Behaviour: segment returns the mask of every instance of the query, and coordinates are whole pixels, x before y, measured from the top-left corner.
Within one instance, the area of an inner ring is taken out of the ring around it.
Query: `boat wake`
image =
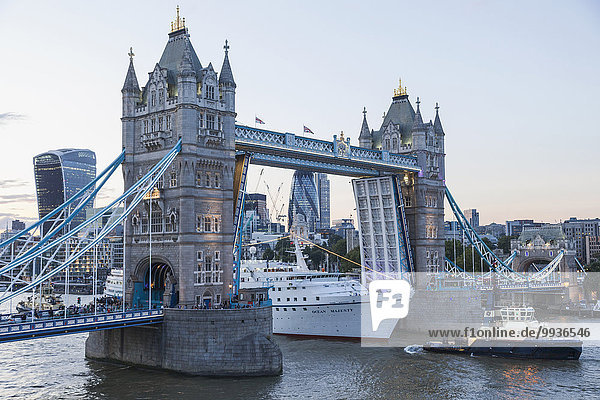
[[[423,352],[423,346],[419,345],[410,345],[406,347],[405,346],[404,350],[406,353],[411,354],[415,354]]]

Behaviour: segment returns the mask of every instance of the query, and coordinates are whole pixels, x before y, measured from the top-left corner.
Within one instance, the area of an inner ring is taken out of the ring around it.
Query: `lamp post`
[[[229,306],[231,309],[232,299],[232,286],[233,288],[232,284],[230,284],[228,285],[229,289],[229,294],[228,292],[229,300]]]

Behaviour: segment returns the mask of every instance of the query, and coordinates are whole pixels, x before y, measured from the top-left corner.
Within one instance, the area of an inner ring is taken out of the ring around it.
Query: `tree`
[[[263,252],[263,259],[267,260],[271,260],[275,258],[275,253],[270,247],[266,247],[268,248]]]
[[[278,241],[275,247],[276,259],[285,262],[291,262],[295,261],[295,257],[292,253],[293,249],[291,242],[288,238],[283,238]]]
[[[348,272],[352,270],[354,268],[358,268],[357,264],[361,263],[360,252],[360,247],[358,246],[350,250],[345,257],[357,263],[355,264],[345,260],[341,260],[340,271],[343,272]]]
[[[510,246],[512,245],[510,243],[512,239],[516,239],[518,237],[516,236],[504,236],[506,235],[502,236],[498,239],[498,248],[502,249],[505,253],[509,254],[511,250]]]
[[[303,251],[304,254],[308,256],[310,262],[314,269],[319,269],[325,257],[322,250],[321,250],[315,246],[307,246]]]
[[[335,244],[341,240],[344,240],[344,238],[340,236],[335,234],[331,234],[329,237],[328,242],[328,246],[326,247],[331,250]]]
[[[490,250],[492,250],[497,247],[486,237],[482,239],[482,240]]]

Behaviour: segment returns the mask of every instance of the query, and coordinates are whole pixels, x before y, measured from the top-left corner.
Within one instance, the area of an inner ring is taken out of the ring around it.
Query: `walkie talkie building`
[[[83,149],[61,149],[39,154],[33,158],[39,218],[43,218],[54,209],[65,202],[96,177],[96,157],[94,151]],[[73,219],[72,227],[76,226],[85,220],[85,209]],[[53,225],[47,222],[44,226],[44,233]],[[87,208],[93,207],[91,201]]]

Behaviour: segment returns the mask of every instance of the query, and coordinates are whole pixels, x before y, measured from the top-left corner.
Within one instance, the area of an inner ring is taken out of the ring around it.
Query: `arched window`
[[[140,232],[139,217],[136,215],[134,215],[131,220],[131,221],[133,228],[133,233],[135,234],[139,234]]]
[[[219,188],[220,186],[219,178],[219,174],[215,174],[214,185],[214,187]]]
[[[151,217],[151,229],[152,233],[159,233],[163,231],[162,223],[163,217],[162,211],[158,205],[154,204],[153,203],[153,207]]]
[[[210,174],[208,173],[206,173],[205,185],[206,187],[210,187],[211,186],[210,183]]]
[[[218,217],[214,217],[214,223],[213,228],[214,226],[214,232],[220,232],[220,218]]]
[[[207,216],[204,219],[204,232],[211,232],[212,230],[212,221],[211,217]]]
[[[206,87],[207,91],[206,89],[207,98],[213,100],[215,99],[215,87],[211,85],[207,85]]]
[[[177,218],[176,212],[173,210],[166,218],[166,232],[176,232],[178,231]]]
[[[393,151],[397,151],[398,141],[398,140],[395,136],[392,140],[392,149]]]

